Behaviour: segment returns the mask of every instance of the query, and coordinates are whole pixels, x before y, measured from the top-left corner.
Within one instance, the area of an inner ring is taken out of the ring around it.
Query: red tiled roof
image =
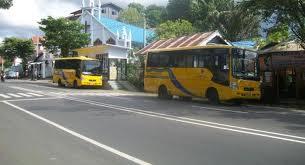
[[[44,39],[43,36],[33,36],[32,39],[32,41],[34,45],[37,44],[38,41],[38,44],[41,44],[41,41]]]
[[[1,65],[4,61],[0,55],[0,63]]]
[[[212,31],[214,32],[198,33],[192,35],[179,37],[177,38],[166,39],[164,40],[160,40],[153,42],[142,49],[135,54],[141,55],[143,55],[145,54],[150,50],[157,49],[176,48],[188,47],[197,46],[202,46],[207,43],[215,37],[217,37],[217,36],[222,38],[218,31]]]

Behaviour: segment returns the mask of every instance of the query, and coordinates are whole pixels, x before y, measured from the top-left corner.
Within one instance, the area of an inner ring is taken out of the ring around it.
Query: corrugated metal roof
[[[148,51],[156,49],[178,48],[187,47],[200,46],[204,46],[216,37],[218,37],[222,39],[227,45],[231,45],[225,41],[217,30],[212,32],[200,33],[192,34],[194,35],[185,36],[174,38],[162,40],[160,40],[153,42],[142,49],[135,54],[143,55],[147,53]]]
[[[237,42],[231,42],[232,45],[236,47],[244,48],[249,49],[256,49],[256,42],[252,41],[239,41]]]
[[[118,30],[119,33],[122,29],[124,27],[126,28],[127,32],[131,31],[132,36],[132,40],[133,42],[144,43],[144,29],[133,25],[128,24],[112,19],[104,17],[101,17],[100,22],[101,23],[113,33],[116,34]],[[149,39],[149,38],[154,36],[155,34],[155,32],[151,30],[146,29],[146,38]]]
[[[276,45],[268,48],[266,49],[260,50],[260,54],[263,54],[275,52],[281,52],[298,51],[304,51],[304,50],[301,45],[301,44],[295,41],[291,41],[287,42],[283,42]]]

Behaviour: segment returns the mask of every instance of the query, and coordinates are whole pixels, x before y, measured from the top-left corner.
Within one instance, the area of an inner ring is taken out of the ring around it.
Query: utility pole
[[[3,62],[4,64],[3,57],[4,56],[1,56],[1,71],[4,71],[4,65]]]
[[[37,45],[36,43],[37,47],[36,52],[36,57],[38,57],[39,51],[39,34],[37,37]]]
[[[143,28],[143,47],[147,46],[146,45],[146,16],[144,12],[143,14],[144,21]]]

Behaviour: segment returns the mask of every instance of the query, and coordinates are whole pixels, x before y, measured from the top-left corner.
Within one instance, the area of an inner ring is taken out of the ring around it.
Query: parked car
[[[14,71],[10,70],[11,71],[8,71],[5,73],[6,77],[6,79],[13,79],[17,78],[18,73]]]

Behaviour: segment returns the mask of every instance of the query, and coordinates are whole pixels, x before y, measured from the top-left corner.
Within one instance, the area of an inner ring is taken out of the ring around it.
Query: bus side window
[[[193,55],[189,54],[187,54],[185,55],[186,65],[187,68],[192,68],[193,66]]]
[[[157,54],[149,54],[148,59],[148,67],[158,67],[159,65],[160,60],[159,59],[159,55]]]
[[[199,63],[198,58],[200,57],[196,55],[194,56],[193,57],[193,66],[194,68],[198,68],[198,61]]]
[[[160,54],[160,67],[168,67],[169,66],[170,58],[168,54],[164,53],[162,54]]]
[[[178,55],[176,55],[174,61],[174,67],[185,67],[186,63],[185,58],[185,56],[180,54]]]

